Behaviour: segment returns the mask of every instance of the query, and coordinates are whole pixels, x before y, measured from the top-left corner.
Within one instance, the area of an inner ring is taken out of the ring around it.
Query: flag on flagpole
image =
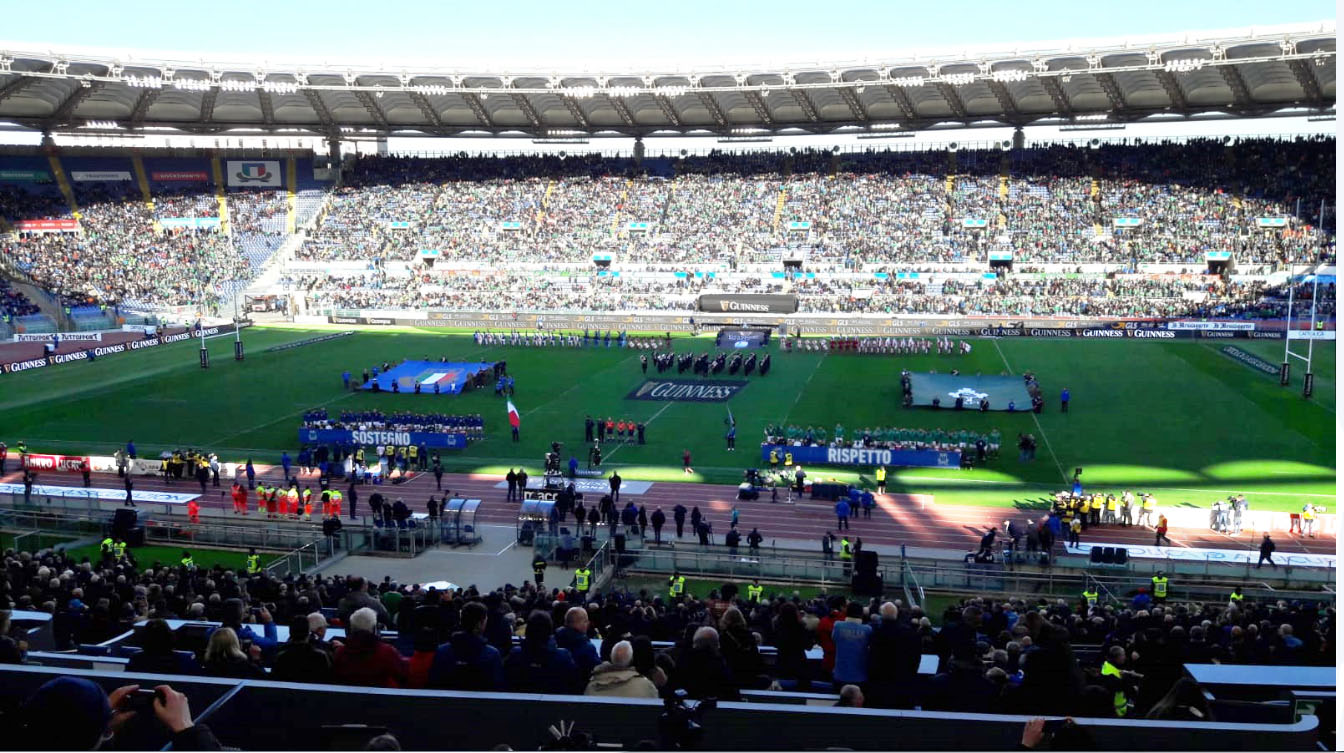
[[[507,400],[507,407],[508,419],[511,427],[516,428],[520,427],[520,417],[518,412],[511,400]]]
[[[727,410],[727,414],[726,423],[730,426],[735,426],[735,420],[731,411],[731,407],[724,403]]]

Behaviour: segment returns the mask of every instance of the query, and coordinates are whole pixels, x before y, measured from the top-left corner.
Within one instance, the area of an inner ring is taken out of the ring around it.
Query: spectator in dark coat
[[[807,668],[806,651],[816,645],[816,634],[803,624],[797,605],[791,602],[785,602],[780,606],[774,621],[774,640],[777,652],[776,673],[780,680],[790,680],[805,682],[811,678]]]
[[[731,672],[721,653],[718,631],[711,627],[699,627],[693,636],[690,650],[685,653],[683,661],[678,662],[679,684],[686,690],[689,697],[697,699],[714,698],[721,700],[739,700],[739,693]]]
[[[521,692],[559,694],[573,694],[581,692],[577,667],[569,651],[556,645],[551,617],[546,612],[536,611],[528,619],[522,644],[512,649],[503,664],[506,686],[511,692]]]
[[[956,711],[974,713],[991,713],[996,711],[995,702],[999,689],[985,677],[985,671],[973,650],[958,649],[949,663],[948,671],[937,674],[929,683],[929,689],[922,705],[925,710]]]
[[[876,625],[871,639],[868,662],[869,693],[866,697],[867,705],[882,708],[909,708],[913,706],[915,685],[918,678],[918,669],[921,657],[921,639],[907,620],[901,620],[895,603],[887,602],[880,607],[881,621]]]
[[[367,581],[362,576],[351,579],[349,586],[350,590],[337,604],[337,616],[343,623],[348,621],[352,614],[357,610],[363,608],[368,608],[374,611],[380,625],[390,625],[391,618],[385,606],[376,598],[369,593]]]
[[[352,614],[347,625],[347,641],[337,649],[333,665],[333,680],[339,683],[375,687],[405,687],[409,680],[409,665],[394,646],[381,640],[378,635],[377,614],[370,608],[360,608]]]
[[[502,689],[504,681],[502,661],[499,651],[487,642],[483,636],[487,619],[487,608],[479,602],[470,602],[461,609],[461,630],[453,634],[449,641],[439,647],[430,669],[429,684],[430,688],[492,691]]]
[[[333,669],[332,658],[328,653],[315,645],[311,634],[309,618],[303,615],[297,615],[291,619],[289,627],[289,640],[279,648],[269,679],[277,681],[327,683],[331,681]]]
[[[131,656],[126,668],[126,672],[193,675],[200,674],[202,669],[193,656],[187,653],[178,653],[174,651],[174,634],[167,622],[161,619],[150,619],[142,629],[139,636],[142,650]]]
[[[756,638],[748,628],[744,615],[735,605],[726,609],[719,623],[721,652],[734,678],[735,683],[740,687],[758,687],[763,688],[769,684],[769,680],[762,674],[764,669]]]
[[[589,618],[586,610],[582,607],[572,607],[564,615],[564,626],[556,631],[556,645],[569,651],[577,666],[580,681],[586,684],[591,671],[599,662],[598,651],[592,644],[588,634],[589,626]]]

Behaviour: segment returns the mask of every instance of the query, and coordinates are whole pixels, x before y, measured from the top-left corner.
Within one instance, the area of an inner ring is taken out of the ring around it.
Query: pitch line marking
[[[1031,414],[1032,419],[1038,430],[1041,434],[1063,480],[1067,481],[1068,477],[1063,467],[1054,451],[1046,433],[1040,423],[1034,411]],[[1009,364],[999,345],[997,338],[992,340],[996,349],[1004,363],[1009,373],[1012,374],[1013,370]]]
[[[214,446],[226,439],[255,431],[288,418],[302,414],[314,408],[306,408],[273,418],[263,423],[238,431],[224,435],[219,438],[206,443],[205,446]],[[349,392],[318,404],[314,407],[325,407],[353,396],[355,392]]]

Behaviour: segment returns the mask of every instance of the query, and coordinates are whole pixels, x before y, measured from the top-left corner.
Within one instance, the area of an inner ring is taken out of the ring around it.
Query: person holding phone
[[[138,718],[151,718],[171,736],[171,747],[176,750],[219,751],[224,748],[206,725],[194,723],[186,696],[165,684],[149,689],[134,685],[121,686],[109,694],[89,679],[64,676],[48,681],[26,700],[17,718],[19,727],[13,740],[15,749],[44,750],[90,750],[102,747],[116,748],[114,738]]]

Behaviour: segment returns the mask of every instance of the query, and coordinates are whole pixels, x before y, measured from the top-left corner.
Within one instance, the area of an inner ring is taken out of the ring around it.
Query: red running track
[[[734,503],[740,512],[739,528],[744,534],[756,526],[769,544],[772,539],[792,539],[818,542],[825,531],[836,531],[833,502],[805,499],[789,504],[760,500],[735,502],[736,486],[689,483],[654,482],[644,494],[621,496],[645,507],[648,513],[661,506],[674,536],[672,510],[678,502],[689,509],[698,506],[713,527],[715,543],[722,543]],[[866,544],[973,550],[986,529],[1010,518],[1023,522],[1045,516],[1045,511],[935,504],[933,495],[879,494],[872,518],[850,517],[851,534],[863,538]],[[478,523],[513,526],[516,521],[517,504],[505,501],[505,490],[495,488],[503,479],[499,475],[445,473],[442,486],[456,497],[483,499],[478,515]],[[375,490],[392,499],[402,498],[413,511],[423,511],[430,494],[439,496],[432,473],[418,473],[403,485],[360,486],[358,512],[367,513],[367,497]],[[1177,546],[1216,549],[1256,549],[1260,540],[1253,531],[1235,537],[1206,529],[1171,528],[1170,537]],[[1154,535],[1150,528],[1107,526],[1090,528],[1082,535],[1082,542],[1132,546],[1153,544]],[[1275,537],[1281,553],[1334,554],[1337,548],[1334,536],[1310,538],[1280,534]],[[192,492],[200,490],[196,481],[165,482],[161,477],[140,476],[135,479],[136,490]],[[208,488],[201,506],[231,511],[227,490],[231,481],[222,478],[220,489]],[[73,486],[81,484],[79,474],[44,474],[37,483]],[[93,473],[93,486],[121,490],[124,486],[114,473]],[[284,478],[279,466],[255,466],[260,480],[279,483]],[[317,485],[316,474],[298,473],[300,484]],[[13,483],[22,481],[19,473],[11,472],[0,480]],[[254,494],[248,498],[254,512],[256,503]],[[586,494],[586,503],[596,495]]]

